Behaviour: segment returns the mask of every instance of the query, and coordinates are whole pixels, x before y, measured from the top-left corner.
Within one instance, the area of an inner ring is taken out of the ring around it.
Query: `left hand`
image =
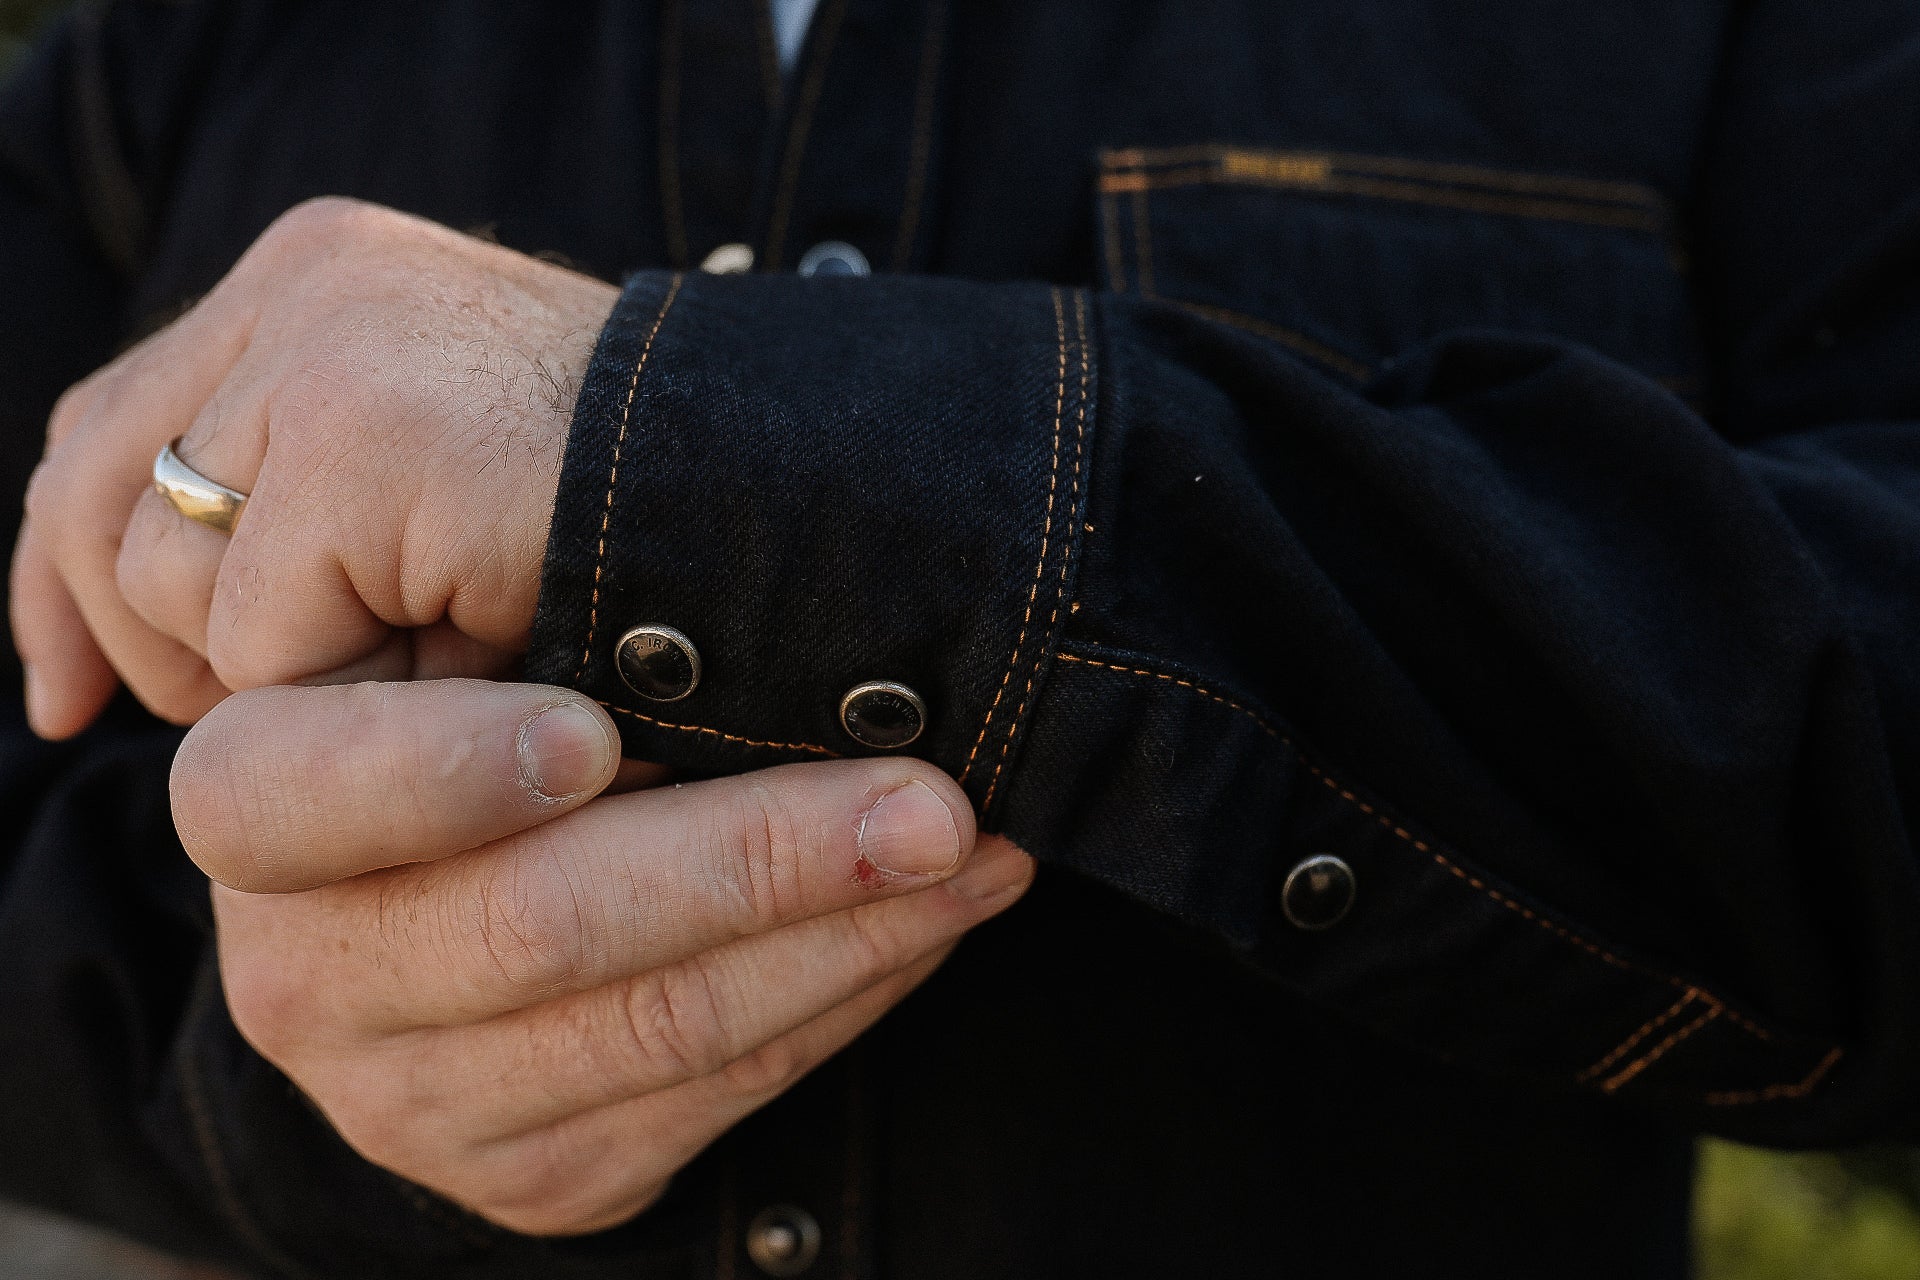
[[[297,681],[502,675],[527,643],[575,391],[618,290],[599,281],[380,207],[330,198],[301,205],[275,221],[212,292],[181,319],[68,391],[52,416],[46,457],[34,476],[13,568],[12,624],[28,679],[28,716],[43,736],[67,737],[93,720],[122,679],[152,712],[176,723],[194,722],[231,690]],[[231,538],[181,516],[149,483],[154,454],[178,437],[180,457],[201,473],[252,496]]]

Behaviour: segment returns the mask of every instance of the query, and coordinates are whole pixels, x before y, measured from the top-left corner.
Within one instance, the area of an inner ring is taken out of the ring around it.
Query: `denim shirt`
[[[219,1004],[191,879],[153,805],[97,830],[65,798],[100,774],[155,788],[167,738],[129,718],[71,749],[7,739],[13,918],[98,920],[72,938],[24,927],[14,971],[137,972],[109,1037],[85,984],[33,983],[1,1023],[11,1055],[56,1041],[104,1085],[20,1090],[42,1129],[84,1127],[129,1191],[110,1195],[69,1165],[9,1172],[3,1189],[286,1275],[750,1275],[755,1215],[786,1203],[821,1225],[820,1276],[1419,1274],[1456,1260],[1488,1275],[1682,1275],[1687,1133],[1801,1144],[1920,1132],[1920,895],[1907,817],[1920,776],[1920,20],[1912,2],[1476,3],[822,0],[800,64],[783,84],[762,9],[743,0],[664,0],[652,5],[121,3],[61,28],[0,109],[0,332],[8,343],[6,428],[31,441],[50,397],[132,332],[208,286],[289,203],[327,191],[381,200],[626,283],[580,392],[556,504],[528,675],[588,690],[615,714],[630,753],[703,774],[869,752],[842,723],[842,695],[869,680],[915,689],[927,724],[909,747],[959,777],[982,817],[1042,859],[1040,887],[861,1042],[697,1160],[664,1203],[621,1230],[564,1244],[513,1239],[358,1161],[236,1037]],[[620,638],[639,625],[673,626],[699,648],[704,676],[684,700],[651,702],[619,675]],[[148,885],[110,913],[88,897],[133,848],[152,851]],[[797,276],[809,245],[851,244],[873,275]],[[1315,923],[1314,859],[1345,867],[1352,901]],[[747,275],[697,269],[725,244],[753,250]]]

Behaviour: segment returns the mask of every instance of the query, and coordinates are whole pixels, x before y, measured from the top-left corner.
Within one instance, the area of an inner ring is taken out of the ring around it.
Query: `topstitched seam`
[[[1569,200],[1420,184],[1377,177],[1330,174],[1309,180],[1265,178],[1256,174],[1224,172],[1212,167],[1199,167],[1159,173],[1138,172],[1103,175],[1102,191],[1133,194],[1138,201],[1148,192],[1198,185],[1250,186],[1312,194],[1341,194],[1549,221],[1593,225],[1664,235],[1671,229],[1665,217],[1639,206],[1577,203]]]
[[[1734,1014],[1721,1000],[1675,977],[1650,970],[1621,958],[1596,943],[1521,904],[1456,864],[1445,854],[1398,823],[1396,819],[1357,796],[1305,756],[1291,738],[1277,730],[1256,711],[1239,702],[1177,675],[1059,652],[1057,659],[1176,684],[1247,717],[1258,729],[1293,750],[1303,766],[1325,786],[1458,879],[1505,908],[1616,969],[1671,986],[1677,990],[1696,992],[1699,999],[1708,1003],[1713,1017],[1722,1017],[1764,1042],[1773,1042],[1774,1036],[1751,1020]],[[1842,1051],[1836,1046],[1829,1054],[1829,1060],[1799,1085],[1774,1085],[1767,1089],[1706,1096],[1713,1105],[1737,1105],[1745,1102],[1800,1096],[1811,1088]],[[1651,1057],[1636,1066],[1634,1075],[1651,1063]],[[1660,1050],[1663,1055],[1672,1044]]]
[[[670,722],[603,700],[597,700],[609,712],[630,717],[660,728],[715,737],[744,745],[805,752],[838,759],[839,753],[820,745],[803,742],[785,742],[756,739],[703,726]]]
[[[1084,292],[1075,290],[1075,331],[1079,360],[1079,378],[1076,402],[1076,427],[1074,461],[1062,541],[1058,582],[1053,608],[1045,630],[1040,638],[1019,706],[1010,722],[982,805],[983,811],[990,808],[1009,758],[1011,747],[1025,718],[1051,638],[1056,634],[1061,610],[1066,596],[1073,541],[1070,533],[1078,522],[1081,499],[1081,476],[1085,445],[1085,431],[1090,371]]]
[[[636,362],[622,410],[622,415],[612,453],[609,476],[599,534],[591,599],[589,629],[574,679],[576,685],[582,683],[597,636],[598,615],[606,560],[607,545],[621,455],[628,432],[637,387],[649,359],[654,342],[683,282],[683,274],[675,273]]]
[[[1264,167],[1313,166],[1430,182],[1485,187],[1508,191],[1553,195],[1602,203],[1636,205],[1665,215],[1671,204],[1661,192],[1645,184],[1389,156],[1373,156],[1342,152],[1265,150],[1212,144],[1182,148],[1113,151],[1103,154],[1103,173],[1118,175],[1130,170],[1163,170],[1176,166],[1252,169]]]
[[[1676,1002],[1664,1012],[1649,1020],[1597,1062],[1582,1071],[1574,1078],[1581,1083],[1603,1073],[1650,1034],[1677,1016],[1700,996],[1696,988],[1689,986]]]
[[[1779,1084],[1752,1090],[1709,1092],[1703,1101],[1710,1106],[1724,1106],[1743,1105],[1803,1097],[1817,1085],[1843,1056],[1843,1049],[1836,1045],[1801,1081],[1791,1084]]]
[[[1688,1024],[1673,1033],[1648,1052],[1615,1075],[1602,1083],[1602,1092],[1614,1093],[1721,1014],[1722,1006],[1712,1001],[1705,1011]]]
[[[1050,290],[1056,325],[1057,353],[1056,401],[1052,431],[1052,455],[1040,547],[1033,581],[1030,587],[1020,628],[1011,657],[958,779],[963,785],[967,780],[1002,699],[1018,666],[1030,626],[1038,590],[1044,575],[1052,528],[1060,459],[1066,383],[1066,341],[1064,308],[1060,289]]]

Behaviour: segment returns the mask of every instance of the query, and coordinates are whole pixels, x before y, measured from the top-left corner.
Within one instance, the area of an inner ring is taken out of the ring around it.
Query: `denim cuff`
[[[1165,316],[1117,317],[1072,290],[955,281],[642,274],[623,292],[588,373],[565,456],[529,664],[530,678],[584,689],[612,711],[631,755],[714,774],[791,760],[874,753],[842,723],[846,692],[874,680],[911,687],[926,704],[925,733],[906,747],[961,779],[987,830],[1003,830],[1035,856],[1116,887],[1211,936],[1315,1002],[1400,1041],[1489,1074],[1673,1105],[1714,1126],[1766,1134],[1766,1104],[1800,1099],[1829,1082],[1839,1055],[1828,1040],[1764,1027],[1727,997],[1576,922],[1583,902],[1545,903],[1405,817],[1284,718],[1295,709],[1263,695],[1289,667],[1276,645],[1287,633],[1249,624],[1238,645],[1194,634],[1197,618],[1230,632],[1220,560],[1269,516],[1275,498],[1224,448],[1205,454],[1183,422],[1209,405],[1183,379],[1149,387],[1131,366],[1102,377],[1102,339],[1121,348]],[[670,628],[699,652],[699,680],[683,698],[655,702],[624,680],[618,653],[634,628]],[[1360,886],[1347,902],[1312,878],[1330,862]],[[1545,848],[1496,851],[1542,863],[1567,854]],[[1233,493],[1261,493],[1259,510],[1232,507]],[[1212,476],[1216,495],[1200,501],[1187,486]],[[1314,632],[1304,602],[1296,601],[1295,632]],[[1275,540],[1262,566],[1299,553]]]
[[[932,760],[959,778],[988,820],[1001,797],[1069,598],[1088,472],[1095,380],[1085,305],[1060,289],[897,278],[884,280],[641,274],[631,280],[602,335],[581,393],[563,467],[528,664],[529,678],[584,689],[614,713],[629,754],[714,773],[792,760],[885,753],[850,733],[842,703],[853,689],[879,681],[910,688],[925,706],[923,732],[897,749]],[[622,680],[618,658],[623,637],[637,627],[672,628],[698,651],[699,681],[683,698],[653,701]]]

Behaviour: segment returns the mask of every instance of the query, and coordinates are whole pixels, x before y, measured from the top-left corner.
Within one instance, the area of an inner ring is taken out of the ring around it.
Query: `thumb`
[[[174,818],[185,849],[210,877],[232,888],[250,892],[296,892],[384,867],[441,858],[523,831],[577,807],[607,787],[620,763],[619,739],[608,715],[592,701],[560,687],[442,679],[416,683],[264,688],[233,694],[193,727],[176,756],[170,780]]]

